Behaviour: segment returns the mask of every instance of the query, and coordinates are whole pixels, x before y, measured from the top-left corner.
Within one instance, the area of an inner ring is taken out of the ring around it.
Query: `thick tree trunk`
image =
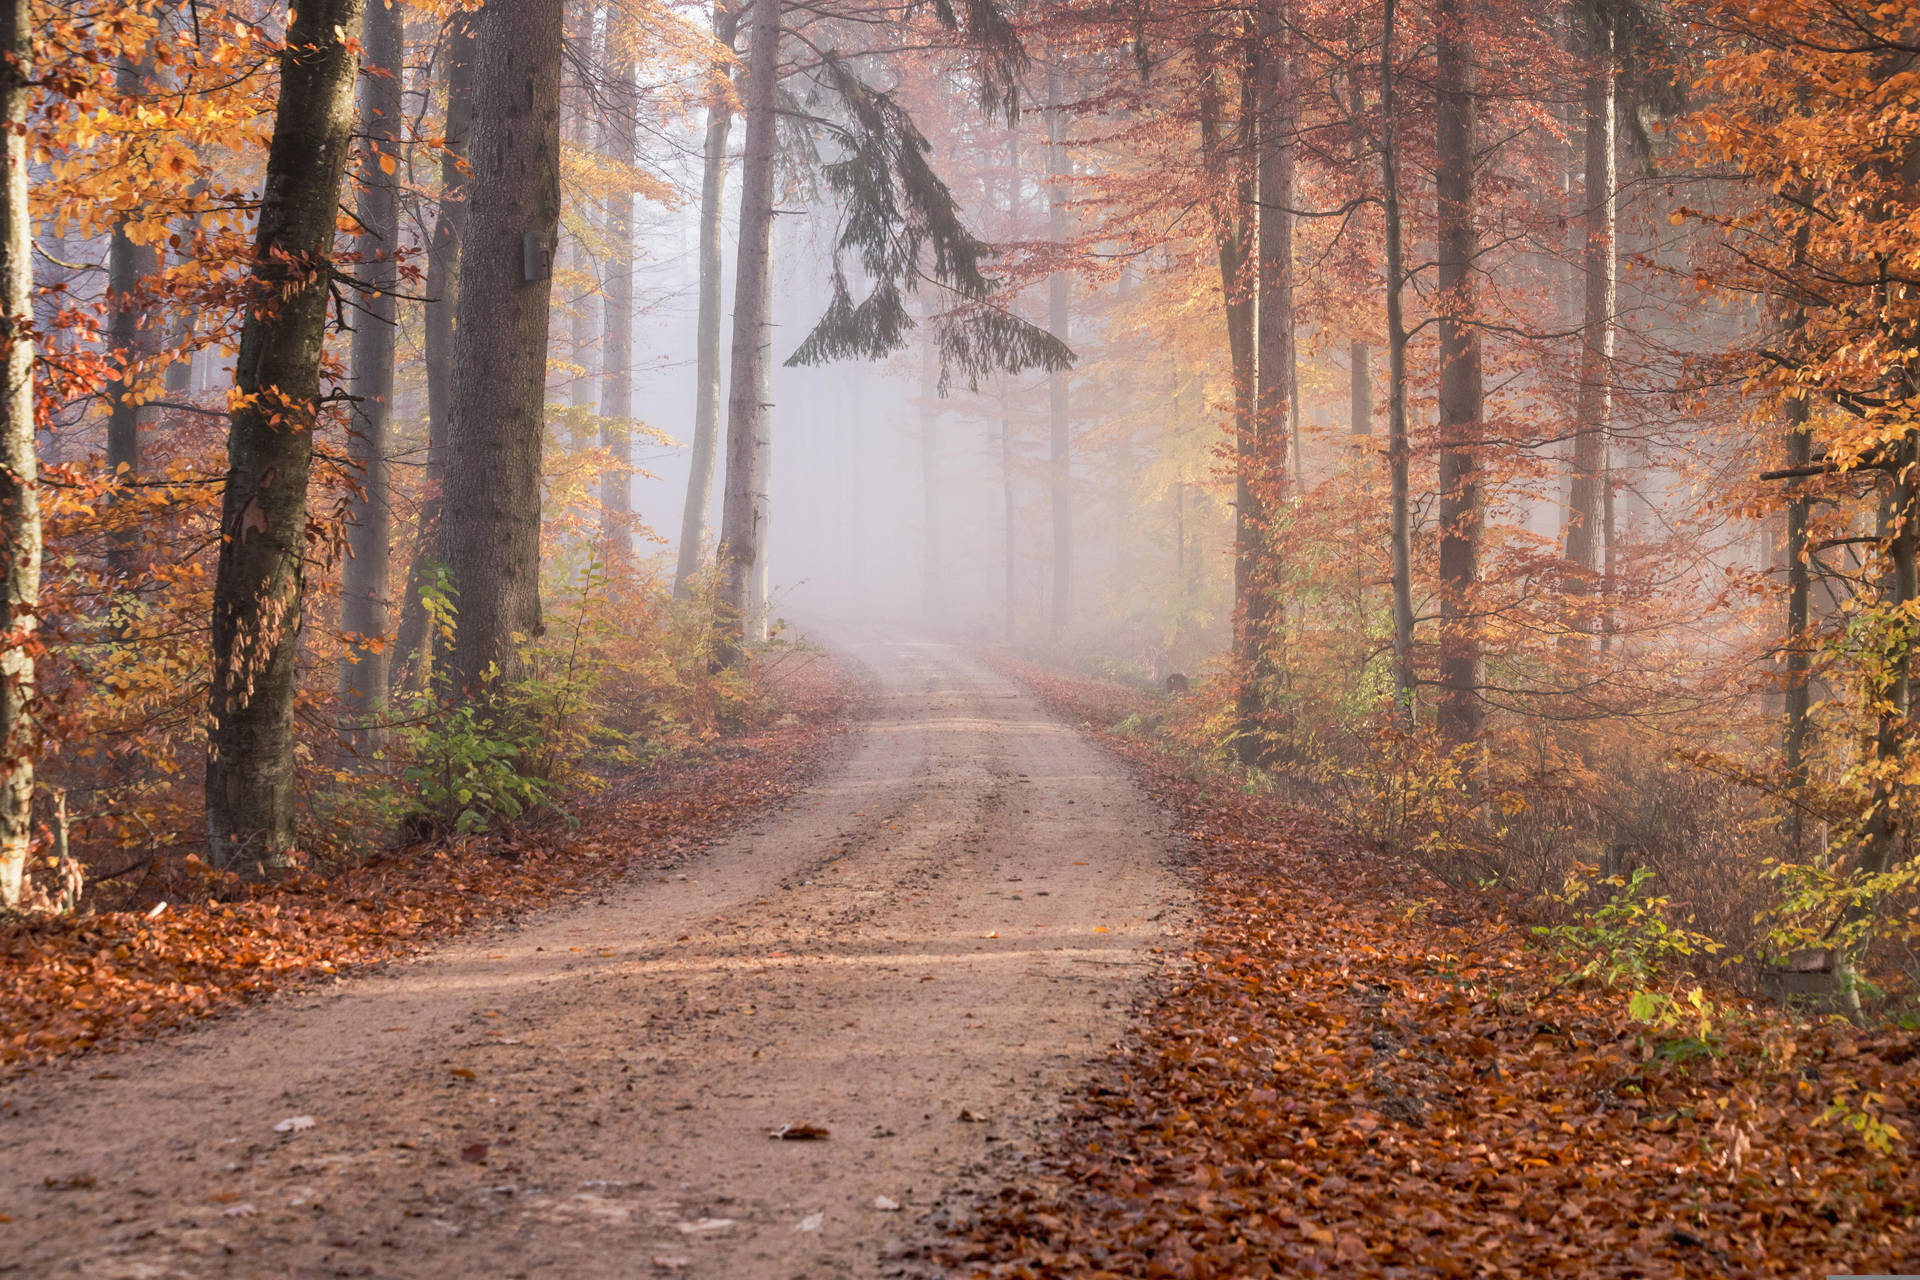
[[[1439,0],[1434,14],[1437,31],[1436,205],[1438,262],[1440,383],[1439,390],[1439,554],[1441,619],[1436,726],[1444,738],[1455,743],[1478,740],[1482,732],[1484,667],[1476,605],[1483,521],[1478,445],[1483,433],[1484,401],[1476,267],[1479,250],[1477,223],[1478,113],[1472,47],[1463,0]]]
[[[1385,0],[1381,60],[1382,114],[1380,134],[1385,232],[1386,314],[1389,348],[1388,446],[1390,481],[1389,531],[1392,557],[1393,672],[1400,717],[1409,728],[1414,722],[1417,679],[1414,663],[1414,626],[1409,509],[1410,445],[1407,416],[1406,352],[1408,337],[1405,325],[1403,295],[1405,280],[1397,127],[1397,76],[1393,58],[1397,0]]]
[[[0,167],[0,369],[0,592],[12,619],[0,644],[0,908],[15,908],[21,900],[26,860],[31,841],[36,744],[30,710],[35,684],[34,649],[42,549],[34,418],[32,224],[27,173],[27,117],[35,54],[29,0],[0,0],[0,147],[6,163]]]
[[[1607,456],[1611,426],[1611,379],[1617,287],[1616,238],[1616,114],[1613,33],[1610,23],[1596,19],[1590,38],[1588,77],[1584,94],[1585,170],[1584,317],[1570,495],[1563,544],[1567,564],[1566,591],[1572,597],[1592,597],[1601,566],[1604,491],[1609,485]],[[1576,631],[1593,632],[1598,621],[1589,605],[1577,603],[1571,621]]]
[[[600,398],[601,442],[612,462],[601,478],[603,545],[609,562],[628,560],[631,553],[631,471],[632,365],[634,286],[633,222],[634,196],[630,183],[621,179],[607,202],[607,229],[611,247],[606,267]],[[608,93],[607,149],[616,165],[627,166],[637,162],[637,66],[614,58],[620,64]]]
[[[441,544],[459,608],[450,664],[454,684],[472,696],[487,696],[496,677],[517,678],[520,664],[516,637],[535,638],[541,629],[539,589],[542,455],[551,269],[559,218],[559,92],[564,6],[561,0],[491,0],[479,13],[473,69],[472,187],[464,228]]]
[[[1071,623],[1073,571],[1071,452],[1069,409],[1070,374],[1063,369],[1049,373],[1049,468],[1053,538],[1053,561],[1051,611],[1051,637],[1057,644],[1065,638]],[[1057,245],[1065,242],[1068,230],[1064,181],[1070,171],[1066,147],[1063,75],[1058,65],[1050,65],[1047,73],[1048,187],[1049,239]],[[1064,273],[1054,272],[1048,282],[1049,332],[1063,344],[1069,340],[1069,283]]]
[[[447,19],[443,57],[446,74],[445,148],[441,160],[439,209],[428,246],[423,327],[428,408],[428,431],[423,500],[395,645],[394,677],[407,688],[424,689],[432,662],[433,641],[422,594],[430,567],[440,556],[439,539],[453,381],[453,342],[469,176],[466,168],[472,124],[472,73],[475,14],[456,9]]]
[[[761,398],[770,356],[770,270],[780,17],[780,0],[753,0],[747,79],[746,126],[728,410],[726,479],[719,553],[720,658],[726,665],[738,664],[747,635],[757,544],[756,529],[761,481],[759,476],[760,440],[768,407]]]
[[[1256,764],[1271,758],[1275,745],[1270,710],[1283,668],[1285,605],[1278,596],[1283,569],[1274,525],[1285,486],[1294,407],[1293,191],[1295,175],[1295,111],[1290,71],[1282,41],[1285,30],[1284,0],[1262,0],[1259,12],[1254,69],[1258,138],[1258,187],[1257,286],[1254,421],[1238,452],[1239,492],[1246,495],[1239,554],[1250,562],[1235,580],[1244,593],[1235,602],[1241,621],[1237,658],[1243,675],[1238,705],[1238,753],[1243,763]]]
[[[235,375],[238,407],[232,416],[212,612],[212,673],[205,795],[209,858],[217,868],[267,870],[284,864],[294,845],[293,709],[304,583],[307,487],[329,294],[330,261],[341,181],[350,147],[357,57],[347,43],[360,26],[364,0],[312,0],[297,11],[281,55],[279,101],[258,219],[249,309],[242,331]]]
[[[686,500],[683,513],[674,584],[675,597],[686,598],[702,561],[708,532],[707,522],[718,446],[721,393],[721,330],[723,310],[723,268],[724,204],[728,143],[733,118],[728,93],[730,67],[718,66],[713,69],[703,150],[703,178],[700,211],[695,420]],[[735,46],[738,22],[736,9],[724,0],[714,8],[715,38],[729,49]]]
[[[368,643],[350,649],[341,671],[341,695],[347,728],[344,739],[350,749],[366,754],[383,746],[387,688],[391,521],[390,437],[393,412],[398,240],[400,231],[400,196],[397,176],[400,159],[404,38],[399,4],[367,0],[362,51],[369,68],[361,93],[360,132],[364,142],[357,209],[361,263],[358,274],[371,285],[355,323],[350,355],[353,405],[348,451],[363,490],[350,501],[347,515],[349,557],[343,570],[341,630]]]

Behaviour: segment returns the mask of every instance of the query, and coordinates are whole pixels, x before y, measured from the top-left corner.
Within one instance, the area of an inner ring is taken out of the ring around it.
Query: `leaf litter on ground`
[[[1172,816],[1191,853],[1200,917],[1190,956],[1170,971],[1125,1045],[1073,1099],[1050,1150],[955,1229],[945,1260],[955,1274],[1005,1279],[1137,1277],[1224,1280],[1264,1276],[1780,1276],[1920,1272],[1920,1170],[1913,1158],[1920,1036],[1743,1005],[1707,1055],[1676,1052],[1681,1037],[1633,1022],[1623,992],[1573,984],[1499,898],[1449,886],[1422,869],[1361,848],[1323,815],[1234,792],[1154,742],[1101,733]],[[1153,700],[1112,686],[1009,666],[1066,719],[1109,726]],[[1871,1097],[1900,1139],[1885,1153],[1828,1115]]]

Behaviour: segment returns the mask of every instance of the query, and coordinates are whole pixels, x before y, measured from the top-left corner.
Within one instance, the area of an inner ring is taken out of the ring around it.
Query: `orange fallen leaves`
[[[202,895],[152,915],[144,902],[124,910],[72,917],[37,917],[0,927],[0,1079],[69,1056],[179,1025],[294,982],[336,975],[354,966],[393,957],[474,923],[587,892],[618,879],[628,862],[713,836],[732,822],[799,789],[822,757],[822,740],[840,730],[852,690],[845,677],[823,661],[783,680],[781,706],[762,723],[703,757],[622,776],[597,796],[581,828],[550,827],[399,851],[327,879],[307,872],[263,888],[199,877]]]
[[[1913,1034],[1797,1022],[1761,1008],[1728,1029],[1715,1057],[1685,1057],[1628,1019],[1616,994],[1571,988],[1492,902],[1360,849],[1323,817],[1241,796],[1213,797],[1152,744],[1108,737],[1173,814],[1190,846],[1204,916],[1189,965],[1177,969],[1130,1044],[1076,1100],[1046,1161],[962,1228],[946,1259],[964,1274],[1022,1280],[1043,1277],[1455,1276],[1802,1275],[1920,1270],[1920,1174],[1904,1144],[1883,1156],[1821,1117],[1836,1098],[1879,1093],[1901,1134],[1914,1133],[1920,1042]],[[1063,716],[1106,723],[1089,703],[1112,692],[1021,670]],[[1414,895],[1433,903],[1424,914],[1394,909]]]

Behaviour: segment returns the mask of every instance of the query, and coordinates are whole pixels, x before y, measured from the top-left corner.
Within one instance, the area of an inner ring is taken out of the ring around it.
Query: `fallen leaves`
[[[285,1118],[272,1126],[274,1132],[283,1134],[301,1132],[312,1129],[316,1123],[313,1117],[308,1115],[296,1115]]]
[[[1905,1144],[1884,1156],[1843,1125],[1816,1123],[1834,1102],[1878,1095],[1898,1132],[1913,1133],[1920,1060],[1912,1033],[1874,1032],[1750,1010],[1705,1055],[1630,1021],[1616,995],[1568,985],[1497,902],[1362,850],[1321,816],[1227,791],[1215,796],[1151,743],[1108,737],[1170,811],[1193,852],[1200,910],[1199,935],[1122,1054],[1075,1099],[1050,1156],[963,1225],[947,1259],[957,1273],[1000,1278],[1158,1276],[1214,1280],[1260,1275],[1527,1277],[1544,1275],[1777,1276],[1913,1271],[1920,1256],[1920,1171]],[[1113,723],[1088,703],[1085,683],[1020,672],[1068,717]]]
[[[0,1079],[48,1062],[151,1034],[298,982],[393,957],[475,924],[617,882],[630,859],[710,835],[803,787],[827,737],[841,731],[853,693],[846,675],[819,661],[783,674],[781,698],[792,719],[753,726],[705,756],[636,772],[597,794],[581,828],[556,823],[507,837],[468,838],[396,852],[330,877],[301,872],[273,886],[251,887],[189,864],[161,902],[84,916],[26,917],[0,927]],[[197,891],[190,901],[178,893],[189,885]]]
[[[769,1133],[769,1138],[785,1141],[811,1141],[826,1140],[830,1135],[828,1128],[802,1123],[789,1123],[781,1125]]]

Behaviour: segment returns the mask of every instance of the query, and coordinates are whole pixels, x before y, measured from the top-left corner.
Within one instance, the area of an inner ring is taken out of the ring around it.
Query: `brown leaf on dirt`
[[[770,1138],[786,1141],[810,1141],[823,1140],[831,1136],[828,1128],[802,1123],[783,1124],[768,1134]]]
[[[489,1150],[488,1144],[482,1142],[474,1142],[462,1148],[459,1154],[462,1161],[475,1164],[486,1164]]]

